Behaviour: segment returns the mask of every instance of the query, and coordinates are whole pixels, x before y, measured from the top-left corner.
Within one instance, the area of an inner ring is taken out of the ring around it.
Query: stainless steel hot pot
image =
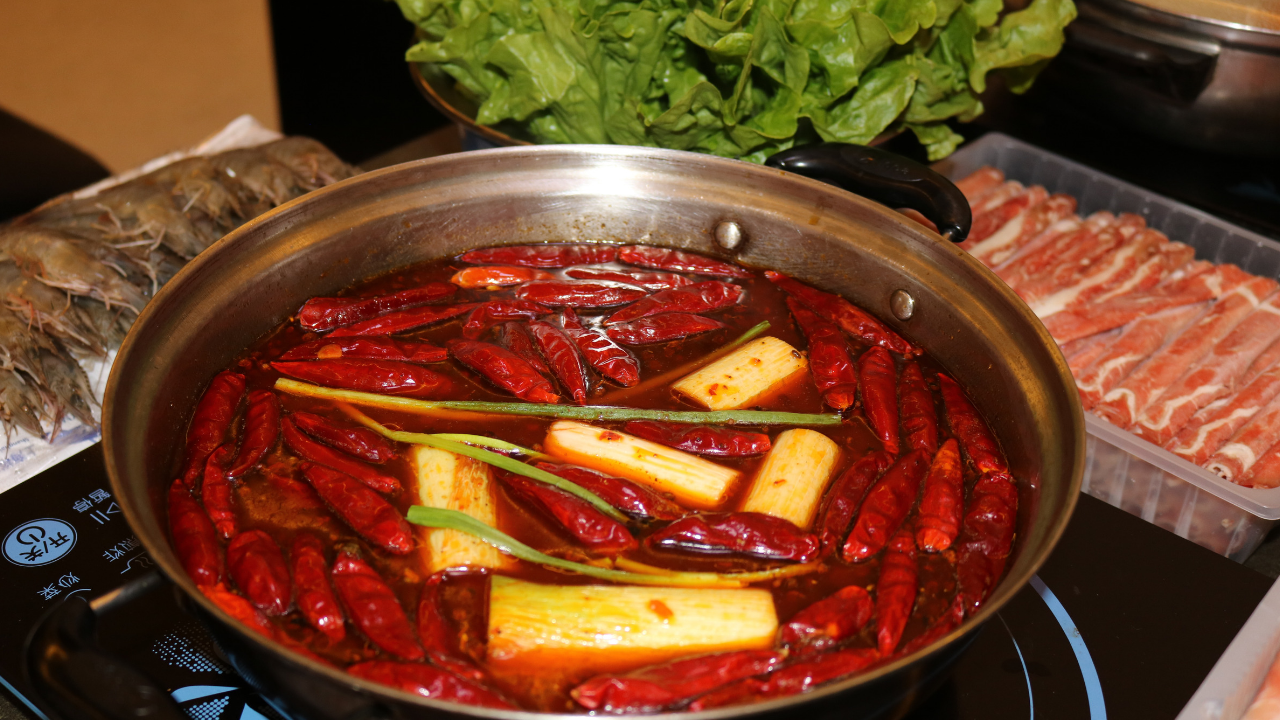
[[[1075,505],[1086,455],[1082,415],[1074,384],[1057,347],[1036,317],[1000,280],[960,249],[882,205],[811,179],[768,167],[692,153],[607,146],[544,146],[463,153],[386,168],[313,192],[243,226],[189,264],[147,306],[118,353],[106,392],[103,432],[107,471],[126,517],[160,570],[208,626],[238,671],[269,699],[300,719],[463,717],[535,719],[536,714],[477,709],[420,698],[354,678],[268,641],[234,621],[199,593],[169,546],[164,497],[178,464],[191,411],[210,378],[246,347],[294,313],[304,300],[401,267],[487,245],[541,242],[627,242],[677,247],[777,270],[852,299],[931,352],[968,390],[1002,442],[1019,482],[1021,513],[1015,550],[1005,579],[979,613],[935,645],[863,675],[800,696],[702,714],[707,718],[781,715],[897,716],[936,686],[985,621],[1025,585],[1056,543]],[[94,611],[121,599],[113,596],[46,624],[33,641],[33,675],[56,695],[75,695],[79,686],[59,664],[74,647],[89,645]]]
[[[1040,93],[1057,95],[1081,110],[1183,145],[1250,157],[1280,155],[1280,1],[1220,2],[1213,0],[1078,0],[1079,18],[1066,28],[1066,43],[1060,57],[1050,64],[1040,81]]]

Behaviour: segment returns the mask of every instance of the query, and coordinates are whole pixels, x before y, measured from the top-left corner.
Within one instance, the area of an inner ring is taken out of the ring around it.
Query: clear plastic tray
[[[1280,488],[1263,490],[1240,487],[1098,418],[1086,412],[1088,465],[1082,491],[1234,560],[1243,562],[1256,548],[1280,516]],[[934,167],[955,180],[987,164],[1002,170],[1008,178],[1075,196],[1082,216],[1100,210],[1137,213],[1170,238],[1194,247],[1197,258],[1236,265],[1253,274],[1275,278],[1280,271],[1280,244],[1251,231],[1002,134],[991,133],[968,145]]]
[[[1204,681],[1175,720],[1239,720],[1250,706],[1280,648],[1280,580],[1273,585],[1212,669]]]

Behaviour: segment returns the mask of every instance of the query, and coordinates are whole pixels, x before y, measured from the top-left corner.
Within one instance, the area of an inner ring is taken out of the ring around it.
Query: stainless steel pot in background
[[[1250,155],[1280,155],[1280,1],[1260,0],[1234,3],[1215,0],[1076,0],[1080,17],[1066,28],[1067,42],[1060,56],[1045,71],[1038,92],[1056,93],[1087,112],[1179,144],[1228,153]]]
[[[447,257],[478,246],[540,242],[627,242],[676,247],[776,269],[855,301],[925,348],[966,386],[1003,443],[1019,485],[1021,508],[1016,546],[1005,578],[981,611],[941,642],[865,674],[795,697],[703,713],[701,719],[804,713],[806,717],[898,716],[938,684],[980,626],[1029,580],[1061,535],[1078,495],[1085,455],[1083,419],[1075,386],[1057,347],[1034,315],[1000,280],[961,250],[882,205],[781,170],[692,153],[609,146],[543,146],[465,153],[386,168],[311,193],[239,228],[189,264],[147,305],[118,354],[104,400],[104,454],[116,498],[151,557],[208,625],[238,671],[267,698],[306,720],[376,717],[477,717],[537,719],[540,714],[479,709],[421,698],[358,679],[271,642],[236,622],[204,597],[182,570],[168,539],[164,497],[178,462],[193,406],[211,378],[247,346],[294,313],[304,300],[411,264]],[[914,298],[914,312],[894,314],[889,300],[900,290]],[[909,181],[898,178],[903,198],[915,191]],[[716,232],[731,222],[738,232]]]

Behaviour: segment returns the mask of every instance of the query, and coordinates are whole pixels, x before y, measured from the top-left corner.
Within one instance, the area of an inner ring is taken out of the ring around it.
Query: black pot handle
[[[831,184],[893,208],[910,208],[918,211],[935,224],[940,234],[953,242],[960,242],[968,236],[972,219],[970,207],[965,197],[953,183],[928,167],[897,154],[876,148],[842,143],[823,143],[784,150],[770,157],[764,162],[768,166],[792,172]]]
[[[36,704],[52,720],[189,720],[176,702],[157,684],[120,658],[98,647],[96,628],[99,614],[127,604],[169,584],[158,571],[153,571],[113,591],[91,601],[81,595],[72,595],[48,611],[37,623],[28,637],[25,654],[27,679],[36,692]]]

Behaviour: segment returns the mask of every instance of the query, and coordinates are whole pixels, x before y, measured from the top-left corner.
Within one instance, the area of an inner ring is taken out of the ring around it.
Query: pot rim
[[[1078,441],[1063,510],[1046,531],[1044,548],[1020,573],[1004,575],[978,613],[966,617],[957,628],[922,649],[842,681],[827,684],[809,692],[771,700],[704,711],[662,713],[662,717],[709,720],[759,714],[805,704],[875,682],[948,647],[981,626],[1026,586],[1058,543],[1076,506],[1085,468],[1084,417],[1068,366],[1047,330],[1017,294],[967,252],[888,207],[814,179],[743,161],[687,151],[612,145],[532,145],[479,150],[412,161],[367,172],[305,194],[251,220],[218,240],[186,265],[158,291],[140,313],[120,347],[104,390],[102,436],[104,462],[114,493],[131,528],[140,527],[143,510],[135,504],[136,499],[118,478],[116,443],[123,444],[106,409],[128,396],[120,387],[121,369],[131,353],[137,333],[170,297],[183,292],[187,278],[198,274],[219,254],[261,226],[344,189],[377,178],[413,169],[447,168],[459,158],[476,159],[531,155],[540,157],[539,162],[554,164],[556,156],[602,155],[624,161],[640,156],[665,160],[677,168],[693,160],[713,171],[718,166],[737,173],[747,172],[786,179],[820,195],[832,196],[840,202],[853,202],[872,209],[896,226],[896,232],[924,236],[987,277],[992,291],[1001,296],[1038,336],[1034,339],[1054,350],[1054,365],[1072,411],[1071,431]],[[583,714],[483,708],[428,698],[352,676],[331,665],[311,659],[248,628],[204,596],[177,561],[165,553],[151,552],[145,532],[138,535],[164,575],[207,613],[267,654],[373,696],[388,696],[426,708],[482,718],[532,720],[551,717],[582,718]]]
[[[1205,15],[1203,7],[1190,7],[1180,12],[1177,8],[1178,3],[1170,0],[1085,0],[1088,4],[1104,6],[1112,11],[1149,23],[1151,31],[1166,28],[1202,37],[1206,36],[1225,45],[1271,54],[1280,49],[1280,29],[1253,25],[1239,21]]]

